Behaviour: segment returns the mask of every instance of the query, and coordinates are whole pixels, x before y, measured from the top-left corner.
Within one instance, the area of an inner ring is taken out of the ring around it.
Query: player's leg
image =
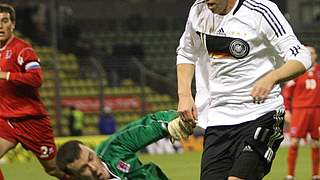
[[[315,178],[313,179],[318,179],[320,180],[319,171],[319,144],[318,139],[312,139],[311,142],[311,151],[312,167],[312,176]]]
[[[239,155],[237,155],[231,170],[230,171],[228,180],[238,180],[242,179],[249,180],[259,180],[269,173],[275,155],[283,139],[283,134],[284,112],[280,110],[281,111],[276,111],[270,112],[260,117],[256,120],[248,123],[248,125],[242,128],[242,133],[241,131],[243,142],[243,146],[238,146]]]
[[[16,139],[15,138],[15,130],[11,123],[8,121],[0,118],[0,158],[2,158],[9,150],[14,148],[17,144],[18,143]]]
[[[53,176],[57,177],[62,180],[66,180],[70,178],[66,176],[65,173],[64,173],[58,169],[56,165],[55,158],[53,159],[48,160],[44,160],[40,158],[38,158],[39,161],[43,168],[44,168],[45,172],[51,176]]]
[[[236,160],[232,170],[230,174],[231,174],[228,178],[228,180],[258,180],[262,179],[265,175],[265,173],[271,166],[271,164],[267,163],[265,159],[255,151],[251,149],[252,150],[248,149],[248,150],[242,152],[239,158]]]
[[[290,139],[290,143],[288,153],[287,162],[288,166],[288,170],[287,179],[293,178],[295,174],[296,160],[298,155],[298,151],[300,139],[299,138],[291,137]]]
[[[311,142],[311,149],[312,167],[312,171],[313,179],[316,180],[320,180],[319,171],[319,139],[320,133],[319,135],[320,112],[320,108],[313,108],[311,114],[311,119],[310,117],[311,122],[309,124],[310,134],[312,139]]]
[[[294,178],[295,173],[296,161],[298,155],[299,143],[300,139],[305,138],[307,134],[308,124],[309,119],[310,121],[310,111],[309,113],[307,109],[301,109],[303,108],[299,109],[293,109],[291,118],[292,117],[290,125],[290,143],[289,147],[287,160],[288,168],[288,174],[286,178],[287,179],[289,180]]]
[[[230,146],[234,146],[233,141],[221,140],[225,137],[229,137],[231,133],[237,134],[238,133],[232,130],[238,126],[216,126],[212,127],[207,127],[204,136],[204,145],[202,157],[201,162],[201,169],[200,180],[224,180],[228,177],[228,173],[232,167],[233,162],[232,161],[232,154]]]
[[[14,127],[9,122],[5,120],[0,118],[0,159],[10,150],[14,148],[17,144],[18,143],[15,139]],[[3,175],[1,169],[0,170],[0,180],[4,180],[4,176]]]
[[[37,157],[44,169],[49,175],[54,176],[62,180],[64,177],[63,173],[59,170],[55,164],[56,146],[54,142],[53,131],[50,121],[47,116],[42,118],[31,119],[20,121],[21,120],[16,120],[12,122],[15,127],[15,131],[18,133],[17,139],[26,150],[30,150]]]
[[[12,142],[0,137],[0,158],[2,158],[7,152],[15,147],[17,143]]]

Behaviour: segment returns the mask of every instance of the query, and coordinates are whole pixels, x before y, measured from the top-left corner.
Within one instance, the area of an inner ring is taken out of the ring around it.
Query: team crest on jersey
[[[5,55],[5,59],[8,60],[11,58],[12,54],[12,50],[7,50]]]
[[[247,56],[249,52],[249,44],[245,41],[239,38],[235,39],[230,43],[229,49],[232,56],[238,59],[239,59],[243,58]]]
[[[210,35],[200,32],[195,32],[199,35],[200,39],[203,43],[208,52],[209,57],[214,58],[232,58],[241,59],[245,57],[249,54],[250,48],[249,43],[242,39],[224,36],[220,35],[225,31],[222,29],[219,30],[219,35]]]
[[[53,152],[54,154],[54,149],[55,148],[46,146],[42,146],[40,147],[41,155],[40,153],[40,158],[48,158]]]
[[[123,162],[125,161],[120,160],[117,165],[117,169],[118,169],[123,172],[128,173],[130,169],[130,164]]]

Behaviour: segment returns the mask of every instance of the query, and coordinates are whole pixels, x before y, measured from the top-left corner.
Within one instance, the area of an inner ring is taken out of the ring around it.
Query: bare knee
[[[290,142],[290,146],[296,148],[298,148],[300,140],[299,138],[291,138]]]
[[[0,158],[7,153],[7,152],[15,147],[17,143],[14,143],[5,139],[1,138],[0,139]]]
[[[311,142],[311,147],[314,148],[319,148],[319,140],[317,139],[312,139]]]

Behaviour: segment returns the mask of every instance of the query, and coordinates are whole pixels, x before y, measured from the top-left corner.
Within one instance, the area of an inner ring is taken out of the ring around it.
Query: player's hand
[[[276,82],[271,74],[267,74],[267,75],[263,77],[257,81],[255,83],[252,90],[251,91],[251,95],[253,99],[253,103],[258,104],[263,103],[266,99],[273,87],[275,83]]]
[[[168,127],[168,131],[170,135],[171,138],[170,138],[172,142],[175,140],[184,140],[188,138],[189,136],[193,134],[193,131],[196,125],[194,122],[188,121],[184,121],[179,117],[169,122]]]
[[[194,100],[192,96],[191,95],[189,96],[179,96],[178,111],[180,115],[180,118],[184,121],[189,121],[193,123],[195,123],[197,121],[197,117],[198,115]]]

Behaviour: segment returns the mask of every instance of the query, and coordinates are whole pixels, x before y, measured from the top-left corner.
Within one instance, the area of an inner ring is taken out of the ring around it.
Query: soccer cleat
[[[288,175],[283,179],[286,180],[294,180],[294,177],[290,175]]]

